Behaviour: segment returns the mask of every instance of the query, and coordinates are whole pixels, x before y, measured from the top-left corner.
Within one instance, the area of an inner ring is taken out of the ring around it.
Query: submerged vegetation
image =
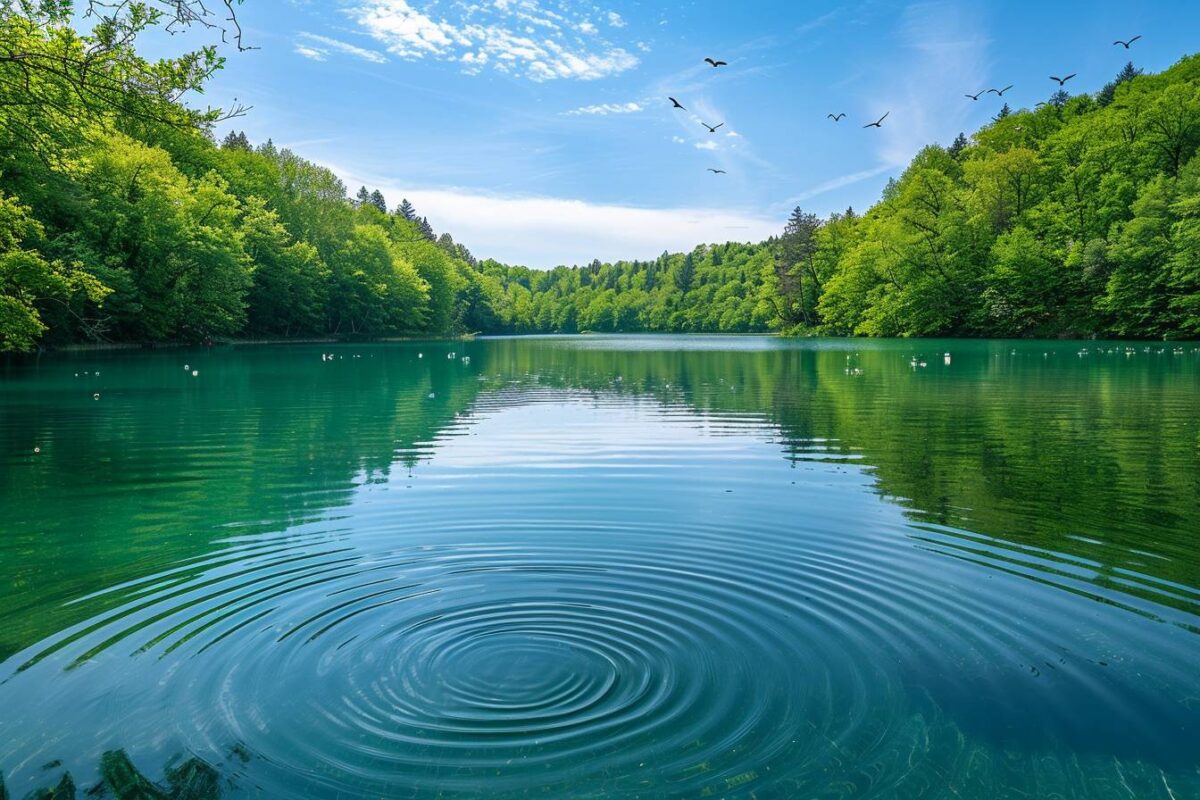
[[[93,34],[80,35],[71,27],[72,4],[25,1],[0,9],[0,351],[82,341],[200,341],[221,337],[441,335],[463,332],[695,331],[815,333],[878,336],[1073,336],[1180,337],[1200,335],[1200,57],[1190,57],[1160,75],[1143,75],[1131,65],[1095,96],[1059,92],[1035,110],[1005,110],[974,137],[924,149],[871,210],[820,219],[797,208],[780,237],[762,243],[710,245],[656,259],[541,271],[477,260],[448,234],[438,236],[407,200],[391,212],[380,192],[361,189],[352,197],[336,175],[269,141],[255,146],[237,132],[218,142],[213,131],[223,114],[183,105],[223,63],[213,47],[155,63],[138,57],[133,44],[146,29],[191,20],[187,4],[125,5],[101,14]]]

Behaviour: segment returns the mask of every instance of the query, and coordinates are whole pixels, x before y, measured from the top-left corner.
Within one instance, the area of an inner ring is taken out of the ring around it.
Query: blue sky
[[[824,0],[659,3],[547,0],[248,0],[240,12],[248,41],[260,50],[233,54],[204,99],[226,105],[235,97],[254,109],[233,124],[257,143],[268,137],[337,172],[355,190],[361,183],[382,190],[392,205],[407,196],[439,232],[448,230],[478,256],[535,266],[647,257],[705,242],[760,240],[778,229],[795,204],[821,214],[851,206],[864,210],[921,146],[983,125],[1002,103],[993,95],[972,103],[963,93],[1015,83],[1007,97],[1014,107],[1030,106],[1052,94],[1051,74],[1079,73],[1067,87],[1077,92],[1098,90],[1129,58],[1146,70],[1159,71],[1197,47],[1200,4],[1192,0],[1057,2],[958,0],[847,3]],[[1110,42],[1143,34],[1129,53]],[[860,127],[887,111],[891,114],[881,130]],[[716,71],[702,62],[707,55],[730,62]],[[690,111],[673,110],[666,96],[676,96]],[[849,115],[837,125],[825,118],[832,111]],[[726,126],[710,135],[699,121]]]

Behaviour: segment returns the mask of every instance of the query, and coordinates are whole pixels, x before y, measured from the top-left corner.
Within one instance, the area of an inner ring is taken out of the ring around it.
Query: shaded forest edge
[[[1164,73],[1144,76],[1132,63],[1096,94],[1057,93],[1033,110],[1005,108],[975,136],[924,148],[867,213],[848,211],[823,219],[796,208],[782,233],[765,242],[709,245],[655,259],[537,270],[477,259],[448,233],[438,234],[407,200],[391,210],[378,190],[350,191],[333,173],[270,141],[255,145],[238,132],[216,141],[215,126],[242,111],[198,111],[186,104],[223,63],[216,46],[153,63],[139,57],[133,45],[146,29],[170,24],[171,17],[110,10],[86,36],[71,28],[72,6],[17,3],[0,7],[0,261],[0,352],[79,343],[140,343],[458,335],[463,333],[634,332],[779,332],[792,335],[1191,338],[1200,333],[1200,57],[1188,57]]]

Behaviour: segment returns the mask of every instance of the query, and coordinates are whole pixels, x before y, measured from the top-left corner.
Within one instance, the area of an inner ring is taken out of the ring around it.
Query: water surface
[[[1200,350],[1190,346],[1047,342],[790,342],[771,338],[639,336],[57,355],[0,371],[0,769],[10,797],[56,786],[120,797],[693,798],[1198,798],[1200,793]]]

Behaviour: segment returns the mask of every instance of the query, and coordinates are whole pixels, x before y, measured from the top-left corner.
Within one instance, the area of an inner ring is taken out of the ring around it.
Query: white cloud
[[[781,224],[778,220],[718,209],[688,208],[655,209],[591,203],[563,198],[498,196],[457,189],[381,188],[392,205],[406,196],[438,231],[447,230],[479,256],[539,268],[587,262],[596,257],[605,261],[653,257],[664,251],[690,250],[700,242],[723,242],[733,238],[743,241],[760,241],[776,233]],[[355,186],[364,181],[351,181]]]
[[[323,62],[327,60],[328,51],[311,47],[296,43],[294,47],[294,52],[306,58],[316,61]]]
[[[376,51],[366,49],[332,38],[306,32],[302,32],[297,35],[303,41],[295,43],[295,51],[303,56],[324,62],[331,51],[335,51],[379,64],[387,63],[387,57]]]
[[[390,53],[406,59],[434,58],[462,62],[465,73],[478,73],[486,63],[502,73],[517,75],[539,82],[557,79],[591,80],[618,74],[638,65],[637,57],[600,36],[598,29],[589,19],[573,12],[558,13],[542,6],[540,0],[497,0],[453,5],[461,17],[455,22],[435,18],[404,0],[365,0],[347,12],[368,34],[385,45]],[[570,33],[575,30],[589,35],[586,40]]]
[[[634,102],[614,103],[584,106],[564,113],[569,116],[579,116],[583,115],[604,116],[612,114],[626,114],[642,112],[644,108],[641,104]]]
[[[706,151],[714,151],[720,149],[717,141],[707,140],[706,141],[696,142],[694,146],[696,149]]]
[[[686,140],[679,136],[673,136],[672,139],[673,142],[679,144],[685,144]]]
[[[781,220],[733,210],[704,208],[646,208],[540,196],[509,196],[456,187],[412,188],[375,176],[360,174],[324,163],[350,186],[366,185],[379,188],[393,207],[406,197],[439,233],[446,230],[481,258],[492,258],[506,263],[541,268],[589,262],[596,257],[604,261],[655,257],[664,251],[689,251],[701,242],[762,241],[782,228]]]
[[[876,167],[837,177],[823,182],[812,187],[789,199],[784,205],[791,206],[817,196],[879,176],[895,169],[895,164],[882,164]]]
[[[617,28],[621,28],[625,27],[627,23],[623,19],[620,14],[614,11],[609,11],[607,15],[608,21],[611,26]]]

